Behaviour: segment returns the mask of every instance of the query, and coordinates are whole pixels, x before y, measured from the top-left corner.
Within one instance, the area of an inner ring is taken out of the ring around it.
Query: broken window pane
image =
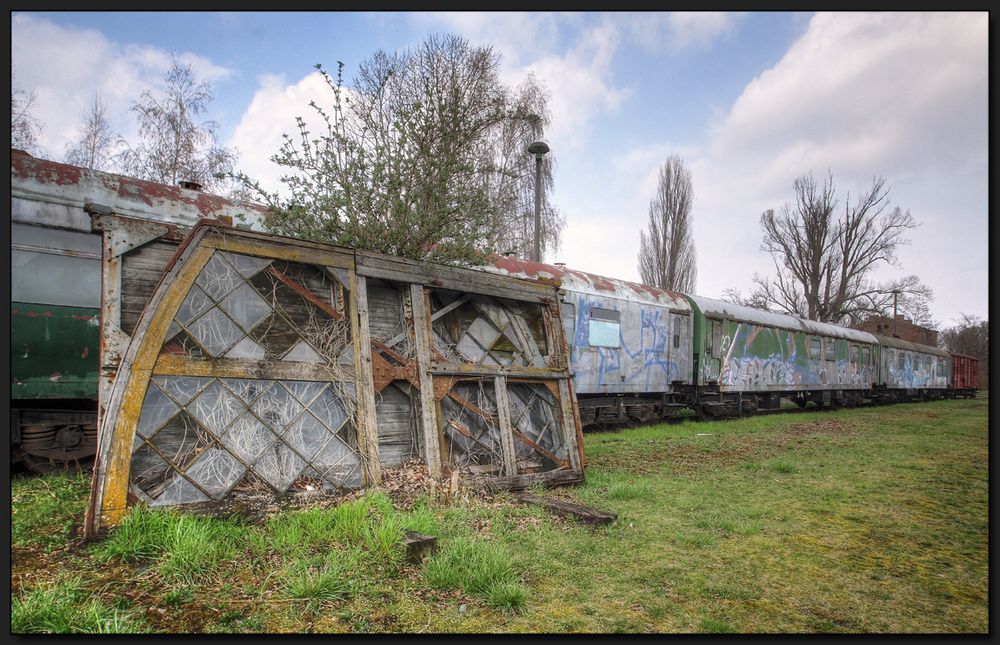
[[[515,455],[518,474],[545,471],[568,465],[568,448],[562,438],[562,427],[557,401],[548,388],[539,383],[508,383],[508,398],[510,406],[510,415],[514,438]]]
[[[450,464],[454,467],[491,466],[489,470],[499,472],[504,462],[492,380],[475,381],[469,380],[456,383],[448,394],[441,401],[445,437],[449,445]],[[484,472],[479,467],[475,472]]]
[[[203,435],[194,418],[184,410],[169,421],[161,430],[147,440],[170,464],[174,469],[183,470],[207,446],[209,437]]]

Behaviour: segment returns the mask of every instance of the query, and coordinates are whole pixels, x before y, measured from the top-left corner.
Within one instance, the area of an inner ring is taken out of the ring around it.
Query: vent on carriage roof
[[[178,182],[180,187],[192,190],[198,191],[202,191],[202,185],[194,180],[182,180]]]

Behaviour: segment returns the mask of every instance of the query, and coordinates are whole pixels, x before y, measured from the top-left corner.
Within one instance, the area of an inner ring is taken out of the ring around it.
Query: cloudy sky
[[[841,205],[870,186],[874,175],[886,177],[893,205],[910,210],[920,224],[899,254],[900,267],[883,267],[875,277],[886,279],[915,273],[936,292],[931,314],[946,327],[961,313],[988,316],[987,167],[988,14],[984,13],[576,13],[70,13],[17,13],[12,16],[12,69],[14,85],[36,92],[33,114],[45,124],[42,144],[49,158],[60,160],[96,90],[106,102],[117,129],[132,137],[136,128],[128,106],[144,89],[158,87],[173,53],[213,86],[211,111],[223,143],[239,150],[243,170],[275,188],[280,170],[268,160],[311,99],[329,100],[312,65],[319,62],[332,71],[343,60],[348,76],[378,49],[393,51],[417,45],[428,33],[457,33],[477,44],[490,44],[502,57],[502,77],[512,85],[532,71],[549,89],[553,123],[547,135],[556,162],[554,202],[567,218],[562,249],[546,259],[595,273],[637,281],[636,253],[661,162],[677,153],[692,172],[699,294],[717,298],[727,286],[748,290],[752,272],[772,273],[771,258],[760,251],[760,213],[792,199],[791,183],[801,174],[834,175]]]

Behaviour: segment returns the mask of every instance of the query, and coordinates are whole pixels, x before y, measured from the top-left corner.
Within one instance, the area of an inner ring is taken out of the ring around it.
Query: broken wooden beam
[[[615,513],[556,499],[540,497],[526,493],[522,492],[513,494],[515,498],[523,502],[541,505],[551,512],[564,516],[573,517],[587,524],[598,525],[609,524],[617,519],[617,514]]]
[[[434,553],[437,547],[437,538],[432,536],[409,530],[405,532],[401,542],[404,548],[405,556],[406,561],[413,564],[418,564],[426,557]]]

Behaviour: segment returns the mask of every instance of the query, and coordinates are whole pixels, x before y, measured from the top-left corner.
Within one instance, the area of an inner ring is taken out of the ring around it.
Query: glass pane
[[[151,383],[147,390],[138,422],[136,426],[136,433],[144,437],[150,436],[180,409],[155,383]]]
[[[251,463],[267,448],[277,439],[262,422],[250,413],[245,413],[235,421],[221,438],[220,442],[246,463]]]
[[[265,350],[259,345],[249,338],[245,337],[224,354],[225,358],[257,360],[264,360],[266,356]]]
[[[286,389],[275,384],[256,400],[251,407],[255,414],[279,436],[286,426],[293,421],[304,408]]]
[[[246,403],[250,403],[258,396],[271,387],[272,382],[262,380],[242,379],[222,379],[223,383]]]
[[[348,418],[338,398],[331,389],[326,388],[315,400],[309,407],[309,410],[325,425],[333,431],[337,431],[344,423]]]
[[[247,471],[245,467],[226,451],[215,448],[209,448],[203,452],[197,460],[187,471],[187,476],[211,496],[216,499],[221,499],[230,488]]]
[[[210,296],[217,301],[222,299],[235,287],[243,281],[240,275],[217,251],[202,270],[195,282]]]
[[[286,445],[279,441],[266,450],[253,466],[254,471],[263,479],[280,491],[287,490],[290,484],[301,474],[307,463]]]
[[[283,361],[300,362],[316,364],[324,362],[322,357],[305,341],[300,341],[286,354],[282,358]]]
[[[312,460],[315,469],[323,478],[335,485],[350,488],[360,487],[361,481],[360,459],[354,451],[337,437],[333,437],[329,442]]]
[[[300,415],[289,427],[282,439],[294,448],[307,459],[311,459],[332,435],[330,431],[314,416],[307,411]]]
[[[243,334],[239,329],[217,306],[189,325],[188,330],[198,343],[203,347],[213,356],[222,356]]]
[[[281,381],[282,385],[286,388],[304,405],[308,406],[326,385],[324,383],[305,381]]]
[[[236,320],[244,330],[249,331],[257,323],[272,311],[270,307],[248,284],[242,284],[223,300],[220,306]]]
[[[268,259],[245,255],[226,252],[221,252],[221,255],[234,266],[241,275],[248,278],[270,264],[270,260]]]
[[[617,323],[591,319],[589,322],[589,342],[590,346],[615,348],[620,346],[620,325]]]
[[[187,480],[180,476],[176,476],[170,483],[159,497],[152,502],[150,506],[158,506],[175,505],[187,503],[202,502],[210,500],[206,496]]]
[[[236,396],[223,387],[219,381],[214,381],[186,408],[213,433],[219,436],[229,423],[245,410],[245,404]]]
[[[17,302],[87,307],[100,307],[101,265],[100,260],[11,249],[11,301]],[[58,279],[51,278],[58,275]]]
[[[186,325],[192,320],[212,306],[212,301],[197,285],[193,285],[179,309],[175,317],[181,324]]]
[[[159,385],[171,398],[181,405],[186,405],[203,387],[209,383],[213,379],[207,378],[180,376],[158,376],[153,378],[153,381]]]

